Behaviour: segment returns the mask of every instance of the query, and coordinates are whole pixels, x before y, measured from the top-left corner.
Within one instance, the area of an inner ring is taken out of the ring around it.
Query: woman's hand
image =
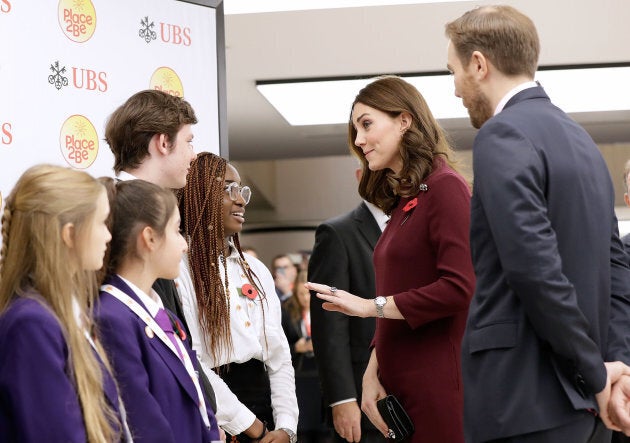
[[[378,378],[378,365],[375,353],[373,350],[369,363],[363,376],[362,393],[362,402],[361,409],[376,428],[382,433],[385,438],[389,438],[388,432],[389,428],[383,419],[377,407],[376,402],[387,395],[385,390]]]
[[[325,285],[309,282],[304,285],[308,289],[317,292],[316,296],[324,301],[323,305],[324,310],[341,312],[348,315],[362,317],[376,317],[376,311],[375,305],[371,299],[364,299],[339,289]]]

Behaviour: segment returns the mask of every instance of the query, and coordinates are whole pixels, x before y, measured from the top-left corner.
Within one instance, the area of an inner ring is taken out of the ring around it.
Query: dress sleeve
[[[474,291],[474,277],[469,242],[470,216],[470,192],[463,180],[453,174],[444,174],[431,184],[426,205],[430,245],[435,255],[435,262],[438,278],[430,284],[393,295],[396,305],[411,328],[415,328],[432,321],[450,316],[467,310]]]

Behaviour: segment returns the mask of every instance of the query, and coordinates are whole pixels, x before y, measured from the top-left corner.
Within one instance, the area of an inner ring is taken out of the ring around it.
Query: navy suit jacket
[[[308,274],[309,281],[330,285],[350,292],[364,298],[375,298],[375,280],[372,259],[374,248],[381,234],[379,226],[365,203],[361,203],[358,207],[348,213],[324,222],[317,228],[313,252],[309,261]],[[370,356],[370,345],[375,329],[375,319],[354,317],[335,312],[322,310],[322,301],[312,294],[311,299],[311,331],[314,349],[326,404],[332,403],[350,398],[356,398],[361,405],[362,378]],[[374,429],[372,424],[363,416],[362,429]]]
[[[146,333],[146,324],[125,305],[108,293],[102,291],[96,313],[96,319],[103,344],[111,360],[121,395],[126,406],[129,426],[135,441],[156,443],[163,442],[207,442],[218,439],[218,429],[214,415],[207,402],[209,419],[213,430],[208,430],[202,420],[197,405],[198,396],[194,384],[178,356],[174,353],[155,335],[150,338]],[[111,284],[124,292],[146,309],[137,295],[117,276],[111,276],[103,284]],[[194,351],[186,347],[193,364],[197,369],[199,365]]]
[[[475,294],[471,304],[462,349],[465,401],[465,422],[467,441],[477,442],[553,428],[580,417],[587,408],[597,409],[594,395],[604,387],[606,379],[605,361],[621,360],[630,364],[630,276],[625,254],[618,234],[613,187],[607,167],[596,145],[585,131],[552,103],[541,87],[525,89],[510,99],[503,110],[484,124],[476,137],[473,148],[474,184],[471,208],[471,250],[477,280]]]
[[[62,442],[85,443],[86,433],[81,409],[68,364],[68,347],[58,320],[44,302],[34,299],[39,296],[33,292],[26,297],[16,297],[0,319],[0,442]],[[111,375],[103,370],[104,394],[120,420],[116,387]]]

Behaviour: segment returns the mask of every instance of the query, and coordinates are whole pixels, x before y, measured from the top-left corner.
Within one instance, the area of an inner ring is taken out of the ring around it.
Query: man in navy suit
[[[466,437],[468,442],[610,442],[610,432],[604,425],[612,426],[607,411],[613,370],[630,362],[630,272],[619,236],[614,209],[614,192],[607,166],[589,135],[551,102],[542,87],[533,81],[541,45],[532,20],[510,6],[485,6],[472,10],[445,26],[449,40],[448,68],[454,75],[455,95],[462,98],[474,127],[480,128],[473,145],[474,184],[471,208],[471,248],[477,281],[462,346]]]

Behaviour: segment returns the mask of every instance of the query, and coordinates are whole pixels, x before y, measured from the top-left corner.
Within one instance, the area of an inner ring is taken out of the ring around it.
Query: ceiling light
[[[303,10],[326,9],[373,6],[384,6],[410,4],[439,3],[454,2],[463,0],[267,0],[263,1],[259,0],[223,0],[224,15],[239,14],[294,11]]]
[[[298,126],[303,125],[340,124],[348,122],[350,113],[350,107],[360,89],[371,82],[373,78],[343,79],[295,81],[257,81],[257,88],[285,119],[291,125]],[[550,68],[541,68],[536,74],[536,80],[540,82],[554,103],[568,113],[614,111],[630,110],[630,90],[627,86],[627,80],[630,76],[630,66],[602,66],[564,69]],[[438,119],[467,118],[468,115],[459,98],[455,97],[452,76],[447,73],[402,75],[405,80],[413,84],[423,95],[434,115]]]

